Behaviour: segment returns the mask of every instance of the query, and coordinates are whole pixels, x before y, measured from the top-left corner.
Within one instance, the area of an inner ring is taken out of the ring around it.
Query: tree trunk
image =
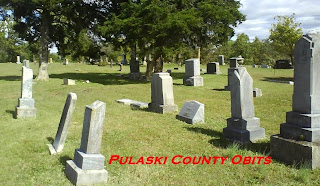
[[[49,22],[50,12],[44,9],[42,14],[42,18],[40,32],[41,30],[40,42],[41,44],[40,49],[39,68],[38,75],[36,79],[37,80],[49,80],[48,69],[48,59],[49,53],[48,49],[49,39]]]
[[[146,80],[149,81],[151,80],[151,78],[153,71],[154,65],[155,63],[153,58],[152,60],[149,53],[149,57],[145,60],[147,60],[147,65],[146,72],[145,77],[146,75]]]
[[[139,73],[140,71],[139,67],[139,63],[136,59],[136,43],[134,43],[129,47],[131,48],[130,61],[130,73]]]
[[[156,59],[155,63],[156,61],[155,65],[155,69],[154,72],[157,73],[164,71],[163,70],[163,60],[162,56],[160,56]]]

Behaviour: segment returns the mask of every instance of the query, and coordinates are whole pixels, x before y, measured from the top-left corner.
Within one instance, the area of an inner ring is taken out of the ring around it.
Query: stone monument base
[[[289,164],[301,164],[301,163],[308,167],[312,169],[319,168],[320,166],[320,144],[304,141],[300,141],[289,139],[284,138],[279,135],[274,135],[270,137],[270,141],[271,155],[274,158]]]
[[[140,80],[142,76],[140,72],[136,72],[138,73],[129,73],[129,80]]]
[[[181,120],[179,121],[183,121],[189,124],[202,123],[204,123],[204,120],[194,120],[180,115],[176,115],[176,119]]]
[[[20,107],[16,107],[15,112],[15,117],[16,119],[23,118],[33,117],[34,119],[36,116],[36,108]]]
[[[55,150],[55,149],[52,144],[47,144],[47,145],[49,149],[50,155],[55,155],[59,153]]]
[[[163,114],[165,113],[169,113],[178,111],[178,106],[176,105],[160,105],[152,103],[149,103],[148,106],[148,110],[154,112]]]
[[[260,126],[260,119],[255,117],[251,118],[243,119],[239,119],[231,118],[227,119],[227,127],[223,129],[223,136],[230,140],[237,141],[241,143],[248,143],[253,142],[257,140],[265,138],[265,129],[261,127]]]
[[[194,76],[190,77],[185,77],[183,80],[183,84],[189,86],[203,86],[203,78],[200,76]]]
[[[72,160],[68,160],[66,163],[65,173],[69,180],[75,185],[90,185],[102,183],[106,183],[108,179],[108,173],[105,169],[97,170],[84,170],[79,168]]]

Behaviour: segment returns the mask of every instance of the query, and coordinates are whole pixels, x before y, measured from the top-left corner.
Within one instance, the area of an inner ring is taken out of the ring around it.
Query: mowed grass
[[[129,81],[115,76],[121,73],[127,75],[129,71],[129,67],[125,65],[123,73],[118,71],[118,65],[111,68],[107,65],[103,67],[73,63],[67,66],[56,63],[49,66],[50,80],[46,82],[34,81],[33,92],[37,114],[37,118],[13,119],[14,110],[20,95],[21,77],[21,65],[7,63],[0,65],[0,145],[0,185],[71,185],[64,173],[66,160],[73,159],[74,149],[79,148],[80,144],[85,105],[89,105],[96,100],[106,102],[107,108],[102,140],[101,153],[106,157],[105,168],[109,173],[108,185],[242,185],[246,184],[285,185],[310,185],[320,184],[319,170],[310,170],[284,164],[275,160],[270,164],[233,165],[229,158],[222,166],[219,160],[216,165],[171,164],[171,158],[176,155],[189,156],[227,156],[231,159],[234,155],[251,156],[268,156],[270,151],[269,144],[270,135],[279,133],[280,124],[285,122],[285,113],[291,110],[293,85],[269,82],[269,79],[289,80],[293,78],[293,70],[254,69],[250,66],[246,67],[254,80],[254,87],[261,88],[264,96],[254,99],[256,117],[260,118],[261,124],[266,130],[266,139],[261,140],[254,144],[243,146],[228,143],[222,136],[222,131],[226,124],[226,119],[230,117],[230,92],[222,90],[227,83],[227,66],[220,67],[223,75],[212,75],[202,74],[204,81],[204,87],[190,87],[181,85],[184,74],[184,67],[179,67],[179,70],[173,70],[176,65],[165,65],[164,70],[172,69],[174,95],[175,101],[180,110],[185,101],[196,100],[205,104],[205,124],[190,125],[175,119],[177,113],[163,114],[152,113],[145,110],[135,110],[127,106],[116,103],[117,99],[127,98],[147,102],[151,100],[151,94],[150,82]],[[68,92],[75,92],[78,97],[75,110],[64,149],[60,155],[50,156],[46,144],[51,143],[55,136]],[[115,155],[132,157],[136,161],[142,156],[158,156],[169,157],[166,165],[121,165],[117,162],[108,165],[111,155]],[[76,86],[62,85],[64,77],[76,80]],[[36,75],[39,65],[30,63]],[[145,72],[145,67],[141,67],[141,72]],[[87,79],[91,83],[84,83]],[[200,68],[205,69],[205,65]]]

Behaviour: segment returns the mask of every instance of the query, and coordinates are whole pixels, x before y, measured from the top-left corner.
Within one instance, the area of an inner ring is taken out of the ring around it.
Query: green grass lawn
[[[258,141],[257,143],[241,147],[234,144],[228,144],[222,136],[222,131],[226,124],[226,119],[230,117],[230,92],[222,91],[227,82],[227,66],[219,67],[223,75],[212,75],[202,74],[204,81],[204,87],[189,87],[181,85],[184,74],[184,67],[174,70],[175,65],[165,65],[164,70],[172,69],[173,85],[175,102],[180,109],[185,101],[196,100],[205,104],[205,124],[190,125],[175,119],[176,113],[162,115],[141,110],[134,110],[127,106],[116,103],[117,99],[127,98],[147,102],[151,100],[151,94],[150,82],[130,81],[117,77],[119,66],[113,68],[79,64],[72,64],[65,66],[57,63],[51,64],[49,71],[51,79],[47,82],[36,82],[33,86],[33,95],[37,112],[37,119],[12,119],[20,95],[21,75],[21,65],[7,63],[0,65],[0,145],[0,185],[71,185],[64,173],[66,160],[73,159],[74,149],[80,147],[81,135],[85,105],[89,105],[97,100],[107,103],[107,108],[103,134],[101,152],[106,158],[106,164],[105,168],[109,173],[108,185],[241,185],[245,184],[286,185],[297,185],[320,184],[319,170],[310,170],[284,164],[275,160],[269,165],[233,165],[229,159],[224,164],[208,165],[174,165],[170,163],[163,165],[121,165],[117,163],[108,164],[111,155],[129,156],[136,160],[142,156],[162,156],[170,158],[176,155],[189,156],[227,156],[231,157],[238,154],[244,156],[269,156],[270,135],[279,134],[280,124],[285,122],[285,113],[291,109],[293,86],[288,84],[269,82],[269,79],[291,80],[293,76],[293,70],[277,70],[246,67],[254,80],[254,87],[261,88],[263,93],[262,97],[254,99],[256,117],[260,118],[261,126],[266,129],[266,139]],[[78,98],[63,153],[55,156],[50,156],[46,144],[51,143],[55,136],[68,92],[73,92],[77,94]],[[76,86],[62,85],[64,77],[76,80]],[[38,65],[30,63],[36,75]],[[130,68],[126,65],[122,74],[128,74]],[[141,72],[145,72],[145,67],[141,67]],[[84,83],[87,79],[91,83]]]

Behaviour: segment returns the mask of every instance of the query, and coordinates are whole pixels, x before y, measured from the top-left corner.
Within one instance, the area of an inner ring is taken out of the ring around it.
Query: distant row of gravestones
[[[292,105],[293,111],[287,112],[286,123],[280,125],[280,134],[271,136],[271,156],[290,164],[307,162],[311,169],[320,167],[320,81],[318,81],[320,70],[320,34],[315,35],[304,35],[296,44],[294,54],[295,60],[293,104]],[[77,184],[93,184],[107,181],[108,174],[104,167],[104,156],[100,154],[101,138],[105,112],[105,103],[98,101],[86,107],[84,119],[80,149],[75,150],[74,160],[67,161],[66,170],[66,174],[72,183]],[[236,141],[242,143],[250,143],[265,137],[265,129],[260,126],[260,119],[255,117],[252,92],[253,92],[253,81],[246,68],[241,66],[241,62],[236,59],[228,70],[228,88],[231,93],[231,118],[227,119],[227,127],[223,129],[223,136],[232,141]],[[179,108],[174,103],[172,77],[167,73],[154,73],[151,80],[151,103],[148,104],[148,109],[153,112],[162,113],[176,112]],[[22,93],[16,109],[16,118],[29,117],[35,117],[34,101],[32,98],[32,70],[26,67],[22,67]],[[61,118],[55,140],[50,148],[52,153],[57,153],[62,151],[72,113],[75,105],[76,95],[72,93],[69,93]],[[203,85],[199,71],[195,64],[199,65],[197,59],[191,59],[186,61],[186,75],[184,79],[184,84],[194,86]],[[198,102],[192,101],[186,103],[176,118],[187,122],[195,116],[201,117],[202,112],[204,115],[204,106]],[[200,110],[200,114],[195,114]]]

